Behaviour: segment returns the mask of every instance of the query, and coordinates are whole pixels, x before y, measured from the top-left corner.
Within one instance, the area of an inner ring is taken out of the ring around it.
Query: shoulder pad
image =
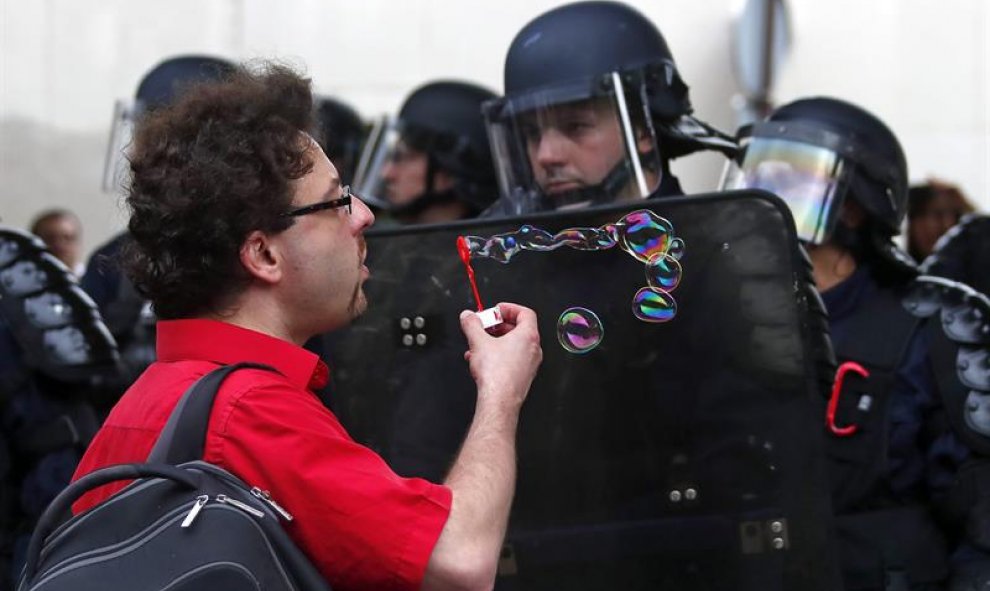
[[[975,345],[990,345],[990,299],[965,284],[940,277],[923,275],[918,277],[910,286],[903,302],[908,312],[918,317],[927,317],[940,313],[941,322],[947,336],[956,343]]]
[[[958,223],[943,234],[936,243],[931,254],[921,264],[922,273],[929,273],[947,258],[958,256],[957,250],[965,247],[964,243],[971,236],[982,233],[984,237],[990,228],[990,216],[977,214],[965,214]]]
[[[95,305],[80,287],[65,265],[55,258],[36,237],[16,229],[0,226],[0,310],[18,344],[24,351],[24,362],[51,377],[65,381],[79,381],[98,373],[114,371],[117,363],[116,344],[103,323]]]
[[[905,308],[914,316],[938,318],[943,338],[933,344],[933,359],[937,360],[943,353],[953,355],[948,358],[955,361],[955,376],[945,376],[945,372],[953,371],[938,363],[935,368],[942,400],[951,416],[962,410],[962,422],[969,433],[959,433],[973,448],[984,454],[990,453],[990,298],[964,284],[943,278],[924,275],[919,277],[911,284],[903,301]],[[953,384],[949,377],[955,377],[958,381]]]

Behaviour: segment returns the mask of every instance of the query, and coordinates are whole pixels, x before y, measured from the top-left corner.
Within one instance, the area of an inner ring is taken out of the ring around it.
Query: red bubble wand
[[[464,236],[458,236],[456,241],[458,253],[466,269],[468,279],[472,289],[477,308],[477,314],[481,320],[482,324],[486,329],[502,323],[502,319],[500,311],[497,306],[489,309],[485,309],[482,303],[476,281],[475,274],[470,261],[471,257],[471,252],[467,242]]]
[[[477,311],[480,312],[484,309],[476,283],[475,274],[470,261],[471,255],[470,249],[464,236],[458,236],[456,242],[459,255],[466,269],[467,274],[477,306]]]

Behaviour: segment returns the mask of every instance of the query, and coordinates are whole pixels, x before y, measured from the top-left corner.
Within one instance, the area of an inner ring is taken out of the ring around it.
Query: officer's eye
[[[519,125],[520,132],[525,141],[529,144],[533,144],[538,142],[541,136],[541,128],[534,122],[528,122],[524,121]]]
[[[569,136],[577,136],[587,132],[594,127],[593,122],[583,117],[573,117],[561,121],[560,128],[562,132]]]

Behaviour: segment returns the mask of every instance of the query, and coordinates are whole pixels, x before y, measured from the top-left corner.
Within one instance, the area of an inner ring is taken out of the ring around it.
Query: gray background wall
[[[184,53],[208,53],[235,59],[276,56],[308,71],[318,92],[335,95],[353,104],[365,117],[396,110],[407,91],[426,80],[444,77],[467,78],[500,91],[502,61],[510,40],[524,23],[560,1],[539,0],[279,0],[0,0],[0,220],[23,228],[37,211],[54,205],[72,208],[84,221],[86,250],[96,247],[124,223],[118,196],[101,192],[100,183],[114,100],[131,96],[142,74],[164,57]],[[788,0],[794,36],[792,49],[779,74],[775,100],[781,102],[812,94],[827,94],[857,102],[885,119],[903,141],[915,181],[934,174],[958,183],[984,209],[990,209],[990,2],[973,0]],[[733,130],[736,116],[730,102],[738,88],[731,69],[732,24],[742,0],[643,0],[631,2],[656,22],[665,35],[691,91],[697,115],[722,129]],[[702,155],[678,161],[674,167],[689,192],[714,189],[722,167],[718,157]]]

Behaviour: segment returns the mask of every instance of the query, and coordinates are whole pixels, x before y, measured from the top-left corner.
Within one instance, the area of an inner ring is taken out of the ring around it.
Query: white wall
[[[114,100],[131,96],[143,73],[164,57],[182,53],[207,53],[231,58],[278,57],[305,68],[319,92],[337,95],[368,116],[396,109],[407,92],[424,81],[444,77],[466,78],[500,91],[502,59],[512,37],[524,23],[560,1],[545,0],[167,0],[0,0],[0,219],[6,224],[24,227],[40,208],[59,205],[76,210],[85,222],[87,250],[94,248],[124,223],[117,196],[101,193],[100,180]],[[830,94],[862,104],[888,122],[904,142],[915,180],[934,173],[957,182],[985,209],[990,209],[990,56],[990,7],[982,0],[790,0],[795,42],[779,78],[775,97],[781,102],[809,94]],[[735,123],[730,100],[736,89],[730,66],[731,22],[741,0],[641,0],[632,3],[653,19],[667,37],[700,117],[730,132]],[[718,156],[700,155],[674,163],[688,191],[711,190],[722,168]]]
[[[776,99],[783,102],[811,94],[826,94],[853,101],[878,115],[896,132],[905,150],[913,182],[934,175],[959,184],[965,193],[985,211],[990,210],[990,2],[975,0],[790,0],[795,38],[791,56],[780,77]]]

